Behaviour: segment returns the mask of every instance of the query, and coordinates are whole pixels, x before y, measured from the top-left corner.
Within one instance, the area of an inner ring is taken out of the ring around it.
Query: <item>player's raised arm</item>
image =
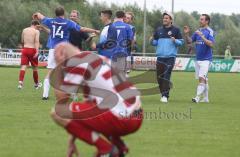
[[[38,30],[43,31],[49,34],[50,33],[50,29],[49,29],[43,25],[38,25],[36,26]]]
[[[191,37],[190,36],[190,30],[189,26],[184,26],[184,30],[183,28],[184,32],[184,36],[187,44],[191,44],[193,42]]]
[[[84,32],[91,33],[100,34],[100,31],[98,30],[93,29],[85,27],[81,27],[81,30],[79,31]]]
[[[201,31],[197,30],[195,33],[200,36],[205,43],[207,45],[211,47],[215,46],[214,45],[214,43],[211,39],[207,39],[203,33]],[[211,35],[210,34],[210,36],[211,36]],[[213,38],[213,37],[212,36],[212,38]]]

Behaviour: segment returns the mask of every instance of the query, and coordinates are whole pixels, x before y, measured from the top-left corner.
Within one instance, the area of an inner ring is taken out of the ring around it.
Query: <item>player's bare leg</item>
[[[21,65],[20,71],[19,74],[19,82],[18,89],[22,89],[23,85],[24,78],[26,69],[27,69],[27,65]]]
[[[39,36],[40,34],[36,27],[38,24],[39,26],[39,22],[35,20],[32,20],[31,25],[31,26],[24,29],[23,29],[21,37],[21,41],[23,49],[22,48],[21,63],[21,68],[19,76],[19,83],[18,87],[20,90],[23,86],[23,82],[25,73],[25,71],[30,61],[32,66],[37,66],[37,60],[39,45]],[[33,75],[37,76],[35,71],[35,74]]]

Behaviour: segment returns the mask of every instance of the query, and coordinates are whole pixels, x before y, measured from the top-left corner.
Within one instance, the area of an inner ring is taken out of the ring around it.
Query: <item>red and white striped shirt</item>
[[[62,84],[61,89],[68,93],[76,93],[79,87],[82,86],[84,95],[89,98],[89,97],[96,102],[98,108],[103,109],[109,109],[114,115],[122,117],[126,117],[131,115],[135,110],[139,109],[141,105],[140,98],[140,93],[134,85],[128,81],[124,74],[118,73],[111,67],[111,62],[107,58],[88,52],[83,52],[79,54],[72,57],[66,61],[64,71],[64,79]]]

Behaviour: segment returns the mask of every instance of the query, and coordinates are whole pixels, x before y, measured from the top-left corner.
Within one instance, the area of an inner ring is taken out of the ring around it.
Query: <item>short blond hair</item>
[[[80,13],[79,12],[79,11],[74,9],[74,10],[71,11],[71,13],[76,13],[79,18]]]
[[[135,16],[134,17],[134,13],[129,11],[130,12],[125,12],[125,14],[131,15],[131,19],[134,20]]]

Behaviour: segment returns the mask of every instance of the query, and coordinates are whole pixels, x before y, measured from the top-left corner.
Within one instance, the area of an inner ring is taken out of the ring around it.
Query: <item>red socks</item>
[[[25,70],[20,70],[19,77],[19,81],[23,82],[25,74]],[[34,70],[33,73],[33,78],[36,85],[38,82],[38,71]]]
[[[108,142],[102,138],[100,136],[96,142],[95,143],[96,148],[97,146],[98,152],[98,153],[105,154],[105,153],[109,153],[111,151],[112,147],[112,145]]]
[[[76,122],[74,121],[72,121],[66,126],[66,130],[71,134],[78,138],[83,140],[89,144],[92,145],[94,144],[91,137],[91,131],[88,129],[80,125]]]
[[[91,145],[95,145],[97,147],[98,151],[98,153],[107,153],[112,150],[110,149],[112,148],[111,144],[107,142],[107,141],[100,137],[94,142],[93,140],[92,133],[94,132],[83,125],[75,121],[71,121],[66,127],[66,129],[69,133],[78,138],[82,140]]]
[[[36,84],[38,84],[38,71],[36,70],[33,71],[33,77],[35,85]]]
[[[20,70],[19,77],[19,83],[20,81],[23,82],[25,74],[25,70]]]

